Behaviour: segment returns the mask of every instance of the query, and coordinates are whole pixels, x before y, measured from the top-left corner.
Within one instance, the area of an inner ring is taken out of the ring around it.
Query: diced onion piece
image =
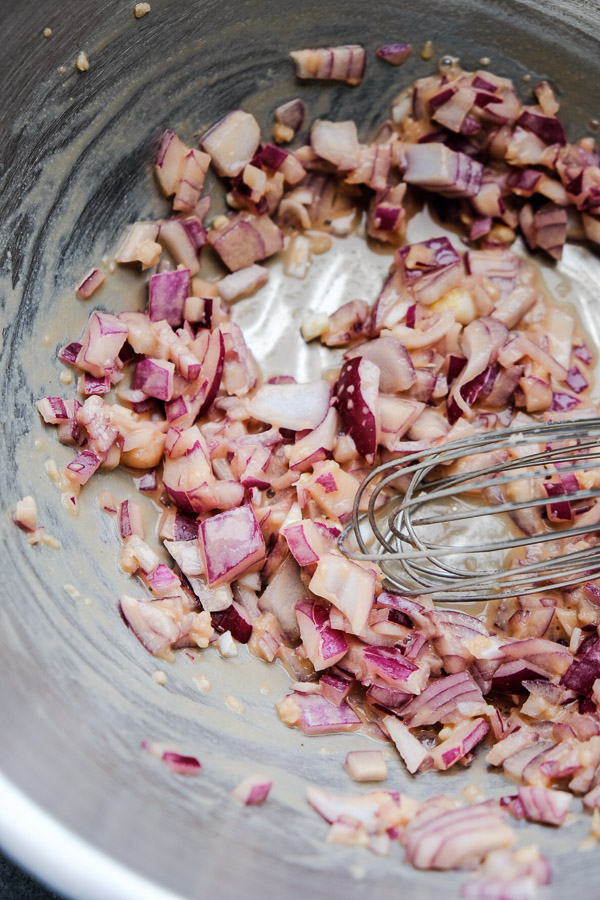
[[[365,569],[348,559],[336,553],[328,552],[320,558],[309,586],[312,592],[328,600],[345,615],[354,634],[360,634],[365,624],[374,601],[374,572]]]
[[[195,775],[199,773],[201,769],[201,765],[197,758],[193,756],[180,754],[176,752],[167,750],[162,753],[162,759],[170,770],[177,774],[186,775]]]
[[[238,300],[253,294],[261,287],[265,284],[269,277],[269,273],[267,269],[261,266],[255,264],[250,266],[236,271],[217,282],[217,289],[221,298],[227,303],[232,303]]]
[[[82,280],[76,289],[76,293],[83,299],[88,299],[100,286],[104,282],[105,278],[104,272],[98,268],[93,268]]]
[[[149,299],[149,314],[151,321],[156,322],[163,320],[167,321],[173,328],[181,325],[183,320],[183,313],[186,299],[190,291],[190,269],[184,269],[171,271],[162,272],[152,275],[150,280]]]
[[[128,329],[115,315],[94,310],[88,321],[82,340],[82,344],[76,359],[76,365],[80,368],[94,376],[100,378],[112,373],[117,365],[117,357],[128,335]]]
[[[353,170],[360,162],[360,147],[358,141],[356,125],[353,121],[335,122],[316,119],[311,128],[311,144],[318,156],[332,163],[340,170]]]
[[[379,47],[376,52],[378,57],[393,65],[398,66],[403,64],[412,53],[412,44],[400,43],[396,43],[386,44]]]
[[[272,786],[273,782],[258,774],[248,776],[241,781],[232,792],[234,797],[246,806],[259,805],[266,801]]]
[[[136,535],[143,540],[144,538],[144,530],[141,506],[133,501],[129,500],[125,500],[119,505],[118,514],[118,521],[120,534],[123,539]]]
[[[169,197],[176,192],[181,172],[188,149],[173,130],[167,130],[163,135],[155,165],[155,173],[165,196]]]
[[[431,766],[431,758],[428,751],[399,719],[393,716],[386,716],[383,721],[383,724],[395,745],[409,772],[413,774],[422,767],[426,768]]]
[[[365,49],[360,45],[346,45],[314,49],[306,49],[289,53],[295,64],[297,77],[305,79],[340,80],[354,85],[360,83],[364,76],[366,57]]]
[[[297,603],[295,609],[299,627],[301,639],[307,656],[317,672],[335,665],[341,660],[348,650],[348,643],[344,633],[332,628],[327,610],[323,604],[307,599]]]
[[[201,551],[210,587],[232,582],[244,572],[265,557],[265,543],[257,521],[251,506],[242,506],[235,509],[225,511],[201,522],[199,538]]]
[[[455,727],[451,735],[431,751],[431,757],[436,768],[443,770],[447,769],[461,759],[480,741],[484,738],[489,729],[489,725],[481,718],[463,722]]]
[[[377,437],[379,428],[377,403],[380,374],[379,367],[369,359],[359,357],[345,361],[341,371],[336,390],[339,411],[347,433],[352,437],[358,450],[369,463],[373,462],[377,447]]]
[[[367,751],[349,751],[346,756],[345,767],[352,778],[356,781],[361,782],[384,781],[387,777],[387,765],[385,760],[381,751],[375,750]]]
[[[558,826],[564,822],[573,800],[573,796],[570,792],[556,790],[535,786],[518,786],[518,797],[523,807],[525,817],[531,821]]]
[[[260,139],[260,130],[254,116],[239,109],[228,114],[209,130],[202,138],[200,143],[203,148],[210,156],[214,167],[220,175],[231,177],[238,175],[254,156],[258,147]]]
[[[13,515],[13,521],[21,528],[25,531],[32,532],[37,528],[37,505],[35,499],[31,496],[27,496],[17,502]]]
[[[330,386],[323,379],[305,383],[275,384],[265,384],[260,387],[248,403],[248,412],[256,419],[278,427],[288,428],[297,431],[316,428],[324,419],[328,411],[330,399]]]
[[[288,102],[277,107],[274,112],[274,116],[277,122],[290,129],[295,134],[300,130],[303,124],[305,115],[305,103],[300,99],[296,98]]]
[[[516,836],[513,830],[505,823],[503,813],[485,802],[458,809],[445,810],[437,815],[417,815],[407,827],[405,835],[406,859],[419,869],[460,869],[478,862],[491,850],[511,846]]]

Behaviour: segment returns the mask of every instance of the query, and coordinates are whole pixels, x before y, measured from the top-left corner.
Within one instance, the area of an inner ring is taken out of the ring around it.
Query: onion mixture
[[[158,532],[172,561],[167,565],[146,542],[140,504],[102,492],[100,504],[116,521],[122,541],[119,565],[147,588],[120,597],[120,613],[148,652],[168,661],[178,649],[217,647],[222,656],[235,656],[240,642],[262,660],[282,663],[294,683],[276,705],[280,720],[309,736],[359,730],[394,743],[402,766],[418,780],[419,771],[469,766],[476,752],[515,781],[501,800],[461,802],[442,795],[424,802],[380,787],[358,796],[340,796],[310,786],[307,800],[329,824],[329,842],[363,846],[382,856],[399,842],[409,863],[420,869],[478,869],[462,888],[464,898],[527,898],[550,879],[550,866],[534,846],[518,847],[514,819],[561,826],[578,795],[598,832],[600,813],[600,582],[593,580],[574,588],[491,602],[479,616],[401,596],[387,589],[376,563],[346,558],[337,546],[359,485],[373,465],[479,431],[598,414],[589,396],[592,353],[570,311],[550,303],[533,264],[509,249],[519,231],[529,248],[558,260],[566,239],[600,241],[600,158],[590,137],[567,143],[552,88],[542,81],[525,106],[509,80],[484,71],[464,72],[453,59],[443,59],[438,74],[418,80],[398,97],[373,140],[362,143],[354,121],[315,120],[306,130],[304,102],[296,98],[275,109],[274,142],[263,139],[255,117],[238,108],[189,147],[171,130],[164,134],[155,160],[156,179],[173,210],[169,219],[133,223],[116,254],[116,262],[149,271],[146,311],[93,311],[81,339],[65,346],[58,356],[79,373],[79,396],[41,398],[36,408],[75,456],[56,477],[65,507],[77,512],[79,492],[93,474],[122,466],[135,473],[137,488],[162,508]],[[352,298],[330,316],[315,309],[302,322],[303,337],[343,351],[338,368],[301,385],[287,374],[264,380],[228,307],[266,284],[270,270],[259,263],[279,253],[289,277],[303,277],[313,257],[358,227],[390,248],[392,265],[374,303]],[[298,76],[359,84],[365,71],[365,48],[353,45],[293,52]],[[600,504],[560,502],[566,486],[558,469],[546,485],[548,505],[514,516],[514,528],[528,536],[544,522],[591,523],[600,517]],[[406,245],[405,224],[424,200],[457,234]],[[380,750],[349,753],[347,770],[356,781],[384,780],[387,770]],[[201,192],[209,168],[226,183],[228,212],[210,217],[211,197]],[[373,65],[401,64],[411,52],[406,43],[382,46]],[[101,289],[105,274],[95,267],[76,289],[82,299]],[[262,803],[271,785],[251,782],[238,792],[244,803]],[[208,276],[203,261],[213,258],[223,263],[223,277]],[[504,489],[513,502],[530,489],[526,480]],[[594,486],[597,475],[585,472],[579,479],[575,489]],[[171,754],[170,764],[190,772],[190,759]],[[295,138],[296,150],[280,147]]]

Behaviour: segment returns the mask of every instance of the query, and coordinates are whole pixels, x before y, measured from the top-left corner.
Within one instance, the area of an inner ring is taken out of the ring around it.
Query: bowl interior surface
[[[6,53],[0,65],[4,144],[0,161],[0,295],[3,332],[0,379],[4,387],[0,458],[3,558],[0,615],[0,772],[41,812],[104,854],[106,869],[119,863],[171,896],[195,899],[213,888],[219,897],[359,897],[383,898],[402,888],[417,900],[456,895],[465,876],[417,872],[403,865],[400,850],[381,860],[358,850],[324,845],[325,825],[305,802],[307,782],[348,793],[352,790],[341,764],[348,749],[374,746],[366,736],[308,738],[279,724],[273,707],[290,682],[284,672],[242,653],[224,662],[212,651],[165,666],[145,652],[120,619],[116,603],[121,592],[141,592],[118,568],[115,523],[96,506],[97,482],[83,491],[80,517],[68,516],[44,468],[49,457],[62,466],[72,455],[38,419],[33,402],[42,396],[74,393],[61,382],[56,350],[80,335],[93,304],[114,312],[143,307],[143,279],[121,271],[87,304],[76,299],[73,288],[89,268],[114,251],[127,222],[164,215],[169,208],[154,186],[151,162],[161,131],[171,126],[187,141],[237,106],[253,113],[268,136],[275,105],[299,95],[306,101],[309,117],[354,118],[366,139],[384,119],[391,99],[416,78],[432,73],[441,55],[458,56],[467,70],[489,56],[493,72],[512,77],[524,93],[542,77],[556,87],[570,138],[586,134],[586,123],[599,113],[594,86],[600,78],[598,10],[570,2],[448,0],[323,3],[315,0],[153,1],[150,14],[137,21],[130,5],[111,0],[92,6],[72,1],[47,7],[28,0],[19,6],[0,0],[7,31]],[[333,309],[346,298],[375,299],[390,258],[363,252],[352,238],[315,266],[306,282],[284,283],[277,263],[266,293],[236,306],[235,314],[266,371],[314,378],[327,359],[321,351],[302,347],[296,330],[305,308]],[[367,76],[360,87],[296,82],[288,52],[302,47],[358,42],[368,47]],[[34,832],[11,844],[11,809],[0,811],[0,840],[27,865],[81,899],[106,897],[102,870],[92,878],[76,856],[41,865]],[[589,825],[582,822],[560,832],[530,831],[554,861],[555,879],[548,896],[563,897],[576,885],[584,889],[600,871],[595,855],[572,852]],[[595,336],[598,259],[571,247],[558,273],[543,269],[551,286],[565,289]],[[479,782],[490,797],[506,791],[506,781],[479,765],[443,779],[437,774],[410,780],[397,762],[386,785],[421,797],[445,791],[456,795],[468,783]],[[61,541],[62,550],[31,546],[10,521],[15,501],[28,493],[37,497],[40,523]],[[177,777],[139,747],[145,738],[168,743],[199,757],[204,769],[196,780]],[[244,774],[269,772],[276,784],[266,806],[247,811],[228,796]],[[406,66],[395,69],[374,58],[375,48],[390,40],[410,40],[416,49]],[[130,478],[114,473],[102,484],[120,499],[137,496]],[[89,55],[90,71],[79,74],[72,63],[81,48]],[[418,51],[426,40],[434,41],[434,58],[423,62]],[[193,676],[208,677],[212,690],[202,694]],[[151,675],[159,668],[168,671],[164,688]],[[148,889],[128,889],[127,897],[149,897]],[[246,712],[235,712],[231,697],[243,703]]]

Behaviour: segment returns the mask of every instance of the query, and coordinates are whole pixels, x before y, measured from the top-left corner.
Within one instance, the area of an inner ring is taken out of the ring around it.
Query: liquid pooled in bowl
[[[594,202],[599,161],[591,139],[567,144],[549,85],[536,86],[534,103],[525,107],[509,81],[486,72],[466,73],[446,59],[439,74],[419,81],[393,104],[390,117],[369,144],[360,144],[355,122],[314,121],[309,142],[290,151],[264,140],[254,116],[237,109],[202,136],[199,149],[186,146],[172,130],[163,137],[156,164],[157,183],[174,204],[171,219],[133,223],[115,257],[118,265],[139,267],[149,281],[147,313],[92,311],[87,327],[59,355],[79,375],[78,394],[40,399],[38,412],[74,450],[74,459],[54,476],[66,507],[76,513],[80,489],[90,480],[102,484],[101,470],[124,466],[160,512],[159,535],[173,561],[168,565],[148,538],[148,502],[101,497],[123,540],[120,566],[144,585],[119,598],[121,612],[138,640],[161,660],[190,648],[233,657],[240,642],[265,661],[282,663],[293,681],[289,695],[272,699],[283,722],[309,735],[357,731],[393,742],[408,772],[469,766],[476,754],[499,767],[521,784],[499,802],[465,805],[446,797],[424,802],[382,788],[356,799],[311,788],[307,799],[330,824],[329,840],[388,853],[398,841],[416,868],[460,868],[482,861],[484,879],[548,881],[548,866],[538,853],[509,849],[517,836],[506,817],[556,824],[563,822],[577,793],[592,810],[598,802],[597,631],[600,589],[593,574],[577,588],[522,595],[491,605],[481,616],[435,606],[428,597],[408,598],[389,590],[376,562],[350,559],[337,546],[360,484],[375,464],[472,434],[570,417],[583,420],[598,415],[590,394],[593,352],[573,312],[552,303],[534,265],[512,248],[519,231],[530,248],[558,260],[567,239],[598,238]],[[323,373],[307,365],[301,381],[293,378],[261,313],[261,298],[273,283],[301,287],[322,254],[334,254],[339,240],[377,242],[394,254],[373,304],[354,296],[339,296],[338,273],[322,286],[323,304],[274,327],[322,344]],[[593,546],[597,503],[559,498],[596,485],[593,467],[572,487],[558,467],[547,467],[548,503],[514,523],[522,533],[589,523],[580,541]],[[296,54],[300,75],[361,82],[365,51],[354,45]],[[209,166],[227,185],[228,212],[211,217],[209,195],[201,193]],[[383,773],[381,750],[374,757],[350,758],[348,769],[358,781]],[[95,267],[78,287],[79,297],[102,300],[103,271]],[[303,104],[296,101],[276,119],[293,134],[302,129]],[[427,199],[439,221],[450,222],[468,246],[431,224],[418,210]],[[265,782],[246,785],[239,795],[248,804],[267,799]],[[164,750],[181,775],[198,769]],[[266,362],[266,378],[253,359],[254,348]],[[229,707],[242,714],[241,700],[231,694]],[[284,270],[261,265],[274,256]]]

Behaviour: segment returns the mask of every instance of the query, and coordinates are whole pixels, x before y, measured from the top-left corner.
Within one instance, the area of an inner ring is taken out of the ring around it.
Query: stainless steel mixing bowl
[[[433,70],[417,53],[398,71],[373,58],[375,47],[387,40],[434,41],[435,56],[459,55],[467,69],[490,56],[493,70],[516,79],[546,77],[557,87],[571,136],[583,133],[590,116],[598,115],[600,13],[597,4],[561,0],[387,0],[366,5],[362,0],[231,0],[151,0],[151,13],[137,21],[131,0],[0,1],[4,34],[0,70],[1,171],[0,216],[0,299],[2,306],[0,493],[2,500],[2,573],[0,585],[0,843],[23,864],[77,900],[188,900],[211,893],[220,898],[385,898],[404,890],[414,899],[457,896],[461,875],[419,874],[403,865],[400,850],[381,860],[363,851],[323,845],[325,826],[304,802],[306,782],[351,790],[341,764],[349,738],[311,739],[285,728],[275,719],[274,702],[285,690],[285,674],[243,654],[225,663],[210,652],[194,663],[182,655],[161,688],[151,678],[157,665],[119,620],[116,600],[131,585],[117,567],[114,527],[96,508],[91,484],[79,519],[69,518],[43,468],[46,458],[67,459],[68,453],[39,423],[32,404],[40,395],[68,392],[60,382],[55,349],[80,333],[90,308],[74,298],[73,287],[89,265],[113,249],[125,222],[165,211],[153,188],[149,149],[165,126],[176,127],[187,138],[238,105],[254,112],[268,130],[274,105],[301,92],[312,114],[360,120],[365,134],[384,117],[389,99],[416,76]],[[368,74],[360,88],[295,83],[288,54],[290,48],[362,41],[369,51]],[[555,868],[555,883],[545,895],[563,898],[576,889],[588,895],[600,872],[597,854],[576,853],[576,843],[589,826],[582,822],[541,838]],[[480,769],[446,777],[424,775],[410,784],[398,763],[389,784],[417,793],[456,792],[470,779],[480,778],[491,795],[502,790],[502,780]],[[10,521],[16,499],[31,492],[38,499],[41,523],[62,541],[62,550],[31,546]],[[139,747],[143,739],[165,740],[199,756],[204,769],[196,779],[177,777]],[[256,769],[272,773],[276,785],[266,806],[249,811],[230,799],[229,792],[242,776]],[[286,315],[294,321],[296,294],[262,328],[262,355],[275,366],[272,345]],[[113,311],[141,300],[133,278],[126,289],[106,287],[98,301]],[[199,671],[211,678],[212,692],[202,695],[192,678]],[[90,70],[81,74],[72,65],[79,50],[88,52]],[[245,702],[246,714],[234,713],[224,701],[232,695]],[[367,738],[352,737],[352,746],[367,746]],[[75,586],[82,596],[65,591],[65,583]],[[114,490],[130,490],[122,479]]]

